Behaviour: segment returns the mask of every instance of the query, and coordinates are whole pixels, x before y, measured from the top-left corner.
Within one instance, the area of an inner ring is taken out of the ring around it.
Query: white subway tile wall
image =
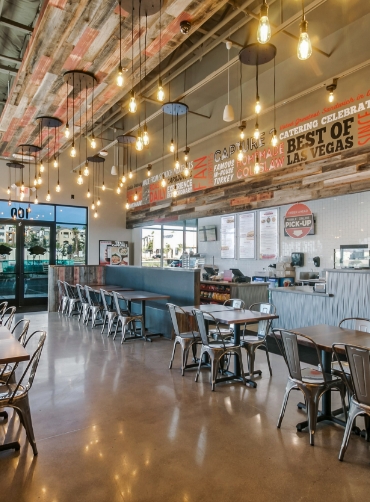
[[[298,279],[300,271],[321,271],[326,268],[334,268],[334,249],[338,249],[341,244],[370,244],[370,191],[356,194],[312,201],[306,203],[314,215],[315,223],[315,235],[310,235],[298,240],[284,236],[284,216],[290,205],[280,206],[279,211],[279,248],[280,257],[290,256],[292,252],[304,252],[304,266],[296,269]],[[267,269],[271,261],[267,260],[250,260],[237,258],[239,238],[238,234],[239,228],[236,229],[236,260],[225,260],[220,258],[220,216],[198,219],[198,226],[211,225],[217,225],[217,243],[198,242],[199,252],[206,255],[206,263],[213,263],[218,266],[221,271],[231,268],[239,268],[245,275],[250,276]],[[256,220],[257,250],[256,257],[259,253],[259,225],[257,216]],[[320,257],[320,267],[315,267],[312,260],[316,256]]]

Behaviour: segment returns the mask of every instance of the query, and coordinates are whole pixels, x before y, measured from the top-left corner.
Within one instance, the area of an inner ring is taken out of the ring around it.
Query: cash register
[[[229,270],[231,270],[233,274],[233,282],[240,283],[247,283],[251,282],[251,278],[247,276],[245,276],[239,269],[235,269],[233,268]]]
[[[218,272],[218,269],[212,268],[214,267],[205,266],[203,267],[206,273],[204,273],[202,274],[203,280],[212,280],[212,277],[217,276]]]

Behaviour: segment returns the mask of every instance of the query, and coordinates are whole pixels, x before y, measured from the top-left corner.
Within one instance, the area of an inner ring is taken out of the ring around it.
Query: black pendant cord
[[[93,204],[95,204],[95,174],[96,164],[94,161],[93,166]]]
[[[66,126],[70,127],[69,126],[69,113],[68,96],[68,81],[67,79],[66,86],[66,101],[67,115],[67,119]]]
[[[258,70],[258,59],[257,57],[256,70],[256,101],[259,101],[259,88],[258,84],[259,79]]]
[[[130,147],[130,172],[132,175],[132,147]]]
[[[242,121],[243,105],[243,101],[242,84],[242,64],[240,61],[239,65],[240,71],[240,81],[239,85],[240,89],[240,125],[242,125]]]
[[[121,46],[122,36],[122,28],[121,9],[121,0],[119,0],[119,51],[120,59],[119,66],[121,69],[122,63],[122,50]]]
[[[125,164],[127,157],[127,153],[125,145],[124,144],[123,151],[123,170],[122,179],[123,183],[125,179]]]
[[[88,96],[87,89],[87,85],[85,85],[85,108],[86,112],[85,133],[85,146],[86,162],[89,162],[87,161],[88,153],[88,109],[87,102]]]
[[[79,171],[79,175],[81,175],[81,113],[80,116],[80,126],[79,143],[79,164],[80,166]],[[80,78],[79,85],[79,95],[81,99],[82,93],[82,83]]]
[[[144,51],[144,85],[145,87],[146,79],[146,70],[147,56],[146,51],[147,53],[147,36],[148,24],[147,17],[147,13],[146,11],[145,18],[145,32]],[[144,122],[146,126],[146,111],[147,113],[146,106],[146,100],[144,103]]]
[[[72,141],[73,147],[74,145],[74,137],[75,139],[74,132],[74,121],[75,123],[74,116],[74,101],[75,93],[74,95],[75,86],[75,82],[74,78],[75,76],[73,72],[72,77],[73,81],[73,85],[72,100],[73,98],[72,105],[72,115],[73,113],[72,122],[73,120],[72,127],[72,136],[73,136]]]
[[[100,168],[100,163],[98,163],[97,166],[97,192],[98,202],[100,199]]]
[[[165,131],[164,133],[165,125],[165,115],[163,111],[162,112],[162,169],[164,169],[164,159],[165,141]]]
[[[171,123],[172,131],[171,142],[173,142],[174,134],[174,116],[172,112],[171,118],[172,124]]]
[[[134,0],[132,0],[132,31],[131,35],[132,47],[132,65],[131,63],[132,69],[131,77],[132,81],[132,92],[134,88]]]
[[[141,83],[142,67],[142,63],[141,44],[141,0],[139,0],[139,30],[138,34],[139,40],[139,95],[141,95]],[[140,129],[140,124],[141,126],[140,117],[140,106],[139,109],[139,131]]]
[[[276,129],[276,77],[275,68],[276,56],[274,56],[274,134],[277,134],[275,133]]]
[[[302,0],[302,18],[304,21],[305,17],[304,2],[304,0]]]
[[[31,162],[29,158],[28,161],[28,187],[29,199],[28,197],[29,201],[29,206],[30,204],[30,191],[31,193],[30,186],[30,170]],[[29,152],[29,157],[31,153],[32,152]],[[30,210],[30,207],[29,208]]]
[[[120,147],[118,142],[117,145],[118,151],[117,168],[117,173],[118,180],[117,182],[119,187],[120,179],[119,181],[120,173]]]
[[[24,183],[23,178],[23,172],[24,168],[22,166],[21,171],[21,181],[22,187]],[[22,153],[21,151],[22,157],[22,165],[24,165],[24,156],[23,145],[22,147]]]
[[[94,93],[95,83],[95,79],[93,78],[92,95],[92,115],[91,113],[92,121],[92,136],[94,139]]]
[[[37,180],[36,178],[37,166],[36,168],[37,164],[37,152],[35,153],[34,162],[34,166],[35,176],[35,180]],[[37,197],[37,183],[35,184],[36,190],[36,199]]]
[[[177,146],[176,153],[176,160],[178,159],[179,141],[179,127],[178,116],[178,112],[176,115],[176,142]]]
[[[160,0],[160,5],[159,20],[160,24],[159,28],[160,34],[160,45],[158,53],[159,55],[159,82],[161,79],[161,55],[162,37],[162,24],[161,20],[162,12],[162,0]]]
[[[188,109],[186,109],[186,135],[185,133],[186,139],[186,151],[187,153],[188,145]]]
[[[49,182],[50,174],[50,150],[48,153],[48,194],[50,190]],[[48,143],[49,141],[50,134],[49,129],[49,125],[48,127]]]

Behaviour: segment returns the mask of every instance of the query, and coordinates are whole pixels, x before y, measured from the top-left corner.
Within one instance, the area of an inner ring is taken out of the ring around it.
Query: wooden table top
[[[0,327],[0,340],[9,339],[14,338],[11,332],[7,327],[1,326]]]
[[[332,345],[335,343],[341,343],[359,345],[366,347],[370,347],[370,333],[357,330],[348,329],[327,325],[317,325],[313,326],[292,329],[292,331],[308,336],[318,345],[319,349],[328,352],[332,352]],[[306,345],[310,345],[308,341]]]
[[[118,292],[123,291],[133,291],[133,288],[127,288],[117,285],[108,285],[90,284],[86,284],[89,287],[95,290],[100,291],[100,289],[103,289],[109,292],[116,291]],[[79,283],[79,284],[84,287],[86,285]],[[69,284],[72,286],[76,286],[76,284]]]
[[[228,306],[213,304],[207,304],[205,305],[190,306],[180,307],[187,313],[192,314],[192,313],[194,309],[198,309],[202,311],[203,312],[212,312],[210,313],[217,312],[234,310],[232,307]]]
[[[133,290],[135,291],[121,292],[120,293],[121,296],[128,301],[135,301],[133,300],[140,301],[150,300],[167,299],[171,297],[168,295],[156,293],[145,291],[137,291]]]
[[[30,360],[30,356],[23,346],[13,337],[11,335],[11,338],[5,339],[0,340],[0,364],[6,364]]]
[[[213,317],[218,321],[224,324],[251,324],[256,323],[262,320],[268,320],[277,319],[279,316],[275,314],[269,314],[257,312],[249,310],[234,310],[230,310],[218,312],[217,311],[212,313]]]

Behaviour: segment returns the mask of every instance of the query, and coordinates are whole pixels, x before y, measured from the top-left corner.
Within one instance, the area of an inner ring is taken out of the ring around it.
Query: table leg
[[[234,345],[239,347],[240,343],[240,325],[238,324],[234,324]],[[239,377],[241,374],[240,365],[238,356],[234,353],[234,371],[235,375]]]

